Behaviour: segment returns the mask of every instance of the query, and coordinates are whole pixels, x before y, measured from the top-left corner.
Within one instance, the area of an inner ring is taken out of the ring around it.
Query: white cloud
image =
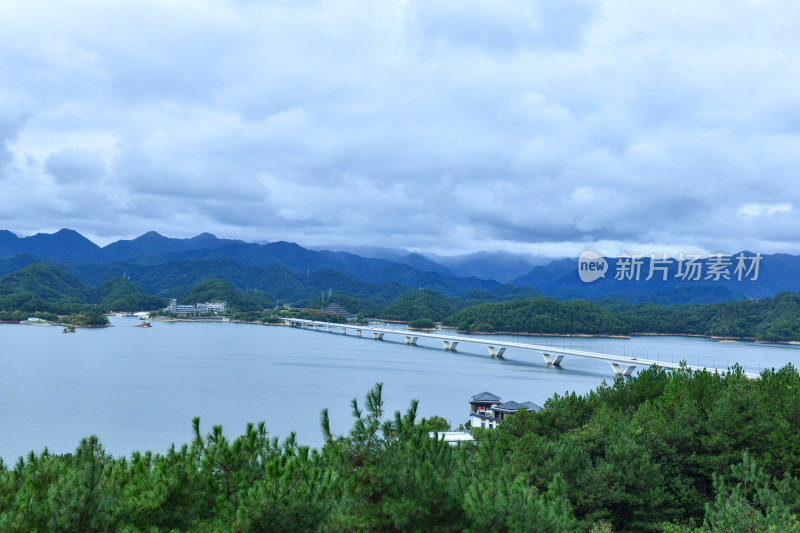
[[[754,218],[765,216],[771,216],[780,213],[787,213],[793,210],[793,206],[788,203],[764,204],[758,203],[747,203],[740,206],[737,212],[740,217],[745,219]]]

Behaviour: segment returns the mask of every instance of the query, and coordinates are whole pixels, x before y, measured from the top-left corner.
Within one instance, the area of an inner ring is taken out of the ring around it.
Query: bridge
[[[607,354],[569,348],[561,348],[509,341],[493,340],[469,336],[461,336],[436,332],[418,331],[394,329],[374,326],[335,323],[305,319],[285,318],[284,323],[289,326],[347,335],[349,330],[356,337],[372,336],[373,340],[383,340],[385,335],[397,335],[405,338],[406,344],[416,345],[419,338],[429,338],[441,340],[444,350],[455,351],[459,343],[481,344],[487,346],[490,357],[502,357],[508,348],[527,350],[540,353],[546,365],[560,366],[566,356],[594,359],[608,362],[617,376],[631,376],[637,366],[648,366],[656,365],[660,367],[677,369],[684,367],[693,370],[706,370],[710,372],[724,374],[728,370],[641,358],[622,355]],[[760,375],[753,373],[744,373],[748,378],[756,378]]]

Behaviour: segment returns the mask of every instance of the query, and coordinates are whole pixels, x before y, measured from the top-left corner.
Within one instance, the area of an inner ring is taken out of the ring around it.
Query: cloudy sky
[[[294,241],[307,245],[377,245],[445,253],[498,249],[547,256],[574,256],[587,246],[612,255],[620,251],[800,251],[800,3],[795,1],[483,0],[78,1],[1,0],[0,11],[0,226],[21,236],[72,227],[100,244],[154,230],[180,238],[208,231],[229,239]]]

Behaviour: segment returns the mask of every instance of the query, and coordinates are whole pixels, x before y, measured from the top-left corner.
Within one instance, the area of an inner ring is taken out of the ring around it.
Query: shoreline
[[[587,338],[600,338],[631,339],[635,337],[660,336],[676,336],[681,337],[704,338],[721,342],[735,343],[736,342],[751,342],[761,344],[773,344],[800,345],[800,341],[786,340],[759,340],[752,337],[736,337],[681,333],[636,332],[626,335],[600,334],[570,334],[548,333],[512,332],[501,331],[491,332],[482,332],[478,331],[470,332],[458,332],[457,328],[444,326],[439,328],[442,330],[448,330],[459,333],[478,335],[508,335],[542,337],[564,337]]]
[[[498,331],[490,332],[477,331],[469,332],[460,332],[454,327],[440,325],[438,331],[448,331],[473,335],[508,335],[538,337],[598,338],[623,339],[631,339],[635,337],[662,336],[670,336],[700,338],[704,338],[724,343],[749,342],[760,344],[778,344],[794,346],[800,346],[800,341],[790,340],[762,340],[751,337],[739,337],[681,333],[634,332],[629,335],[603,334],[585,334],[543,333]],[[213,318],[183,318],[151,317],[150,321],[167,322],[215,322],[287,327],[284,322],[274,323],[256,321],[236,320],[225,317]],[[114,324],[98,325],[78,325],[56,322],[48,322],[44,324],[29,323],[10,320],[0,320],[0,324],[27,325],[72,326],[79,328],[97,328],[114,327]],[[370,320],[396,324],[410,324],[406,321],[374,319]],[[418,331],[427,332],[435,330],[407,328],[411,331]]]
[[[92,325],[84,325],[72,324],[64,322],[56,322],[52,321],[38,322],[16,321],[10,320],[0,320],[0,324],[22,325],[31,326],[44,326],[63,327],[72,326],[76,328],[99,328],[114,327],[114,324]]]
[[[208,317],[204,318],[183,318],[161,317],[157,316],[148,318],[149,321],[168,322],[223,322],[227,323],[232,322],[236,322],[226,317],[212,318]]]

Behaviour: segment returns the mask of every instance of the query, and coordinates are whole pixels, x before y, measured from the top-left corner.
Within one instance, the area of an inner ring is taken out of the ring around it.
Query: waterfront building
[[[539,411],[542,407],[532,402],[528,401],[521,403],[513,401],[502,402],[501,397],[489,392],[482,392],[471,397],[470,406],[470,426],[494,429],[509,415],[515,414],[519,409],[524,408],[530,411]]]
[[[184,315],[189,314],[217,314],[226,310],[226,302],[206,302],[198,303],[195,305],[181,305],[177,304],[177,300],[173,298],[170,301],[170,305],[164,310],[173,314],[180,314]]]

